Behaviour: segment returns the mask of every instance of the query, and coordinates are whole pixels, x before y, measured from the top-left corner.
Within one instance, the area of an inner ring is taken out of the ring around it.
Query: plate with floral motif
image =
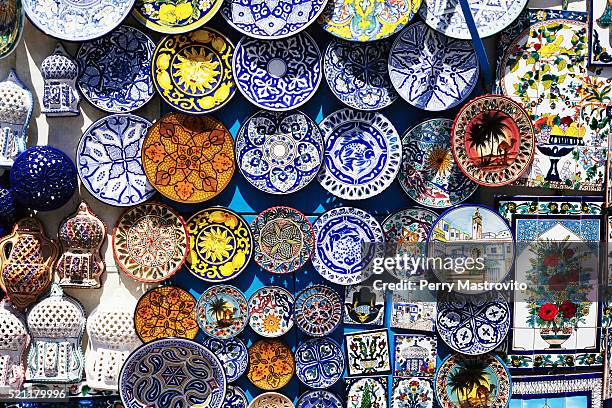
[[[246,371],[248,364],[248,350],[243,341],[238,338],[227,339],[223,340],[211,337],[208,337],[201,343],[209,349],[218,357],[222,364],[226,375],[227,381],[230,383],[234,382],[240,378]]]
[[[262,390],[269,391],[277,390],[288,384],[295,372],[295,363],[294,356],[289,346],[279,340],[264,339],[256,341],[249,349],[249,367],[247,375],[251,383]]]
[[[300,292],[297,296],[294,305],[294,316],[297,327],[303,332],[308,335],[316,337],[326,336],[332,333],[340,324],[342,320],[342,301],[338,293],[329,287],[321,285],[312,285]]]
[[[287,333],[293,326],[293,310],[294,298],[292,294],[284,288],[276,286],[266,286],[255,291],[249,300],[250,319],[249,324],[255,333],[261,336],[270,338],[279,337]]]
[[[300,381],[305,385],[312,388],[328,388],[335,384],[343,375],[345,363],[344,358],[344,354],[339,344],[330,338],[315,338],[303,342],[298,346],[295,352],[296,368],[296,374]]]
[[[236,91],[231,63],[234,52],[234,46],[229,39],[219,32],[209,28],[203,28],[198,30],[183,34],[170,35],[163,38],[158,44],[153,57],[152,70],[153,81],[158,92],[164,101],[177,110],[188,114],[199,115],[209,113],[222,107],[230,101]]]
[[[196,318],[199,326],[207,335],[219,339],[227,339],[232,338],[241,333],[247,325],[249,321],[249,310],[247,301],[243,293],[238,289],[229,285],[217,285],[211,287],[204,292],[198,301],[196,308]]]
[[[248,399],[244,391],[240,387],[234,386],[230,386],[228,385],[224,402],[223,408],[247,408],[249,404]]]
[[[249,406],[249,408],[294,408],[292,401],[287,397],[279,393],[273,392],[268,392],[261,394],[254,399]]]
[[[137,20],[151,30],[168,34],[173,34],[184,33],[195,30],[203,25],[211,19],[217,12],[221,6],[222,0],[189,0],[178,2],[178,1],[150,0],[137,0],[133,10],[133,14]]]
[[[343,404],[339,397],[333,393],[329,391],[325,390],[311,390],[304,393],[299,399],[296,405],[296,408],[343,408]]]

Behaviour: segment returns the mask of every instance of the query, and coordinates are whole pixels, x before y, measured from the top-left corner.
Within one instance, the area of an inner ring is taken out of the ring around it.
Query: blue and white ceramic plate
[[[228,23],[242,33],[250,37],[262,39],[279,39],[291,36],[301,31],[314,22],[323,11],[328,0],[287,0],[273,1],[251,0],[224,0],[221,9],[221,13]]]
[[[327,388],[335,384],[343,376],[345,362],[342,349],[338,343],[329,338],[314,338],[306,341],[300,344],[296,350],[295,354],[296,366],[296,374],[300,381],[305,385],[312,388]]]
[[[76,163],[81,182],[92,195],[104,203],[115,206],[132,206],[142,203],[150,198],[155,194],[156,190],[149,182],[142,167],[141,154],[143,140],[151,124],[147,119],[131,114],[114,114],[102,118],[90,126],[83,135],[77,148],[76,157]]]
[[[104,111],[114,113],[131,112],[143,106],[153,98],[155,91],[151,74],[151,63],[155,47],[154,43],[147,35],[135,28],[128,26],[121,26],[109,34],[99,39],[82,44],[77,54],[77,58],[80,68],[80,75],[78,81],[78,85],[82,93],[88,101],[96,107]]]
[[[78,1],[70,0],[24,0],[23,5],[26,13],[30,21],[38,28],[46,34],[56,38],[68,41],[85,41],[101,37],[116,28],[129,14],[136,0],[82,0]]]
[[[388,58],[391,47],[391,42],[382,40],[375,43],[364,43],[350,42],[336,39],[331,41],[327,47],[324,57],[324,73],[330,89],[340,101],[352,108],[366,111],[382,109],[392,104],[399,96],[391,83],[388,70]]]
[[[224,401],[223,408],[247,408],[249,404],[248,399],[244,391],[240,387],[234,386],[228,386]]]
[[[323,390],[312,390],[304,393],[299,399],[296,405],[296,408],[343,408],[343,404],[339,397],[329,391]]]
[[[238,338],[235,338],[223,340],[209,337],[203,341],[203,345],[208,348],[218,357],[222,364],[225,371],[226,377],[228,382],[234,382],[245,373],[248,365],[248,350],[243,341]]]
[[[315,252],[312,259],[313,265],[320,275],[331,282],[342,285],[354,285],[367,279],[372,273],[370,266],[374,258],[382,257],[384,253],[384,237],[382,228],[376,219],[371,215],[360,209],[349,207],[340,207],[328,211],[320,216],[313,225],[316,238]]]
[[[299,111],[287,112],[273,112],[262,110],[249,118],[240,129],[236,138],[236,155],[238,166],[242,174],[253,186],[262,191],[273,194],[286,194],[296,192],[310,183],[315,177],[322,163],[324,146],[323,138],[317,124],[305,114]]]
[[[440,111],[452,108],[462,102],[470,95],[477,83],[479,75],[479,67],[476,54],[470,41],[451,39],[433,30],[420,21],[411,25],[401,32],[394,42],[389,57],[388,68],[392,84],[403,99],[415,107],[430,111]]]
[[[324,166],[318,176],[318,180],[325,189],[335,196],[349,200],[362,200],[376,195],[384,190],[393,182],[399,171],[401,163],[402,150],[400,138],[392,123],[380,113],[355,111],[350,109],[341,109],[326,117],[319,125],[325,139]]]
[[[320,84],[322,76],[321,55],[317,44],[309,34],[304,32],[290,38],[265,41],[244,36],[235,48],[232,66],[238,89],[252,103],[264,109],[276,111],[285,111],[297,108],[313,97]]]
[[[323,285],[312,285],[297,294],[293,309],[296,326],[303,332],[309,336],[318,337],[326,336],[332,333],[340,324],[342,320],[342,301],[339,294],[331,288]]]

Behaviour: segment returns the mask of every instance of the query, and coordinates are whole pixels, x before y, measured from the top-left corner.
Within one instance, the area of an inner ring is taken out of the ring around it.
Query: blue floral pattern
[[[223,406],[223,408],[247,408],[249,404],[248,403],[248,399],[246,395],[242,389],[236,386],[228,386]]]
[[[343,408],[343,404],[341,400],[336,395],[329,391],[323,390],[312,390],[303,394],[298,401],[295,408]]]
[[[211,350],[219,359],[223,366],[226,376],[228,382],[234,382],[244,374],[248,365],[248,351],[246,345],[239,338],[226,339],[228,340],[216,339],[210,337],[203,341],[203,345]]]
[[[334,340],[327,338],[314,338],[306,341],[300,344],[295,352],[296,368],[296,374],[302,383],[313,388],[326,388],[331,386],[337,382],[342,376],[344,369],[344,355],[340,346]]]

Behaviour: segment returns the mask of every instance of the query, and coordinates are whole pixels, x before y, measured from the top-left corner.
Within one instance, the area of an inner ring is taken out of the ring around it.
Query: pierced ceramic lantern
[[[52,281],[53,276],[51,267],[57,258],[58,252],[57,245],[45,235],[43,227],[38,219],[29,216],[17,222],[11,234],[0,240],[0,258],[1,262],[0,277],[0,286],[16,307],[23,309],[36,301],[40,295],[44,293]]]
[[[84,364],[84,358],[81,343],[85,328],[85,312],[83,307],[76,299],[64,294],[60,285],[54,284],[48,297],[32,307],[27,317],[27,324],[31,337],[31,344],[27,360],[26,380],[36,382],[72,383],[81,381]]]
[[[4,58],[11,54],[15,49],[21,37],[24,25],[25,15],[23,6],[21,0],[0,0],[0,59]]]
[[[105,264],[100,253],[100,249],[106,237],[106,227],[102,220],[95,215],[85,202],[81,202],[77,212],[63,221],[60,225],[58,235],[63,251],[56,265],[60,285],[65,287],[96,288],[101,287],[100,278],[105,270]]]
[[[3,299],[0,303],[0,395],[10,394],[10,392],[20,390],[25,378],[25,372],[24,359],[26,351],[30,341],[30,337],[28,333],[24,317],[21,312],[14,308],[11,302],[7,299]]]
[[[27,134],[27,130],[32,114],[34,103],[31,91],[21,82],[14,70],[11,70],[6,79],[0,83],[0,166],[4,167],[8,167],[12,166],[14,160],[18,155],[26,150]]]
[[[76,81],[78,77],[79,70],[77,62],[67,52],[60,42],[58,43],[53,54],[44,59],[41,65],[41,71],[44,81],[43,105],[40,111],[48,116],[74,116],[79,115],[79,109],[80,97],[76,88]]]

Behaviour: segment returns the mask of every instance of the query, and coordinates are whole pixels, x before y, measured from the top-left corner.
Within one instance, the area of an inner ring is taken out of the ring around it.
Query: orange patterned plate
[[[288,346],[284,343],[278,340],[270,340],[266,339],[255,342],[248,351],[249,357],[249,361],[248,378],[254,385],[263,390],[270,391],[277,390],[288,384],[295,372],[295,362],[293,354]]]
[[[186,115],[181,113],[171,113],[165,115],[150,128],[143,143],[142,154],[142,161],[146,176],[154,187],[167,198],[184,203],[197,203],[212,199],[227,187],[233,175],[235,167],[233,138],[225,126],[219,121],[211,117]]]

